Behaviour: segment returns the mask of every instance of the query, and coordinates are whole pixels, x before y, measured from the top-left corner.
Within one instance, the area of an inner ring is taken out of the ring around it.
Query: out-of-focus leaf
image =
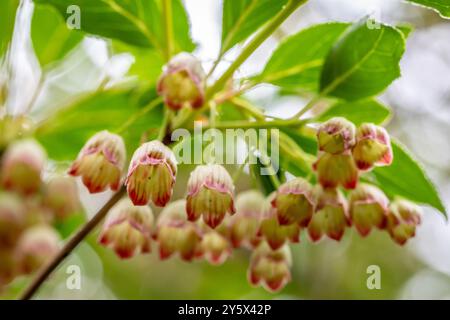
[[[377,184],[390,196],[401,196],[421,204],[426,204],[435,208],[446,216],[446,209],[440,198],[436,188],[428,177],[424,170],[402,145],[393,141],[393,146],[394,160],[392,166],[383,167],[379,167],[373,170],[373,175]]]
[[[256,79],[262,82],[268,82],[282,87],[288,89],[305,89],[313,91],[317,91],[324,61],[332,46],[347,28],[350,24],[342,23],[327,23],[325,24],[315,25],[285,39],[275,51],[266,66],[264,70]]]
[[[117,39],[129,44],[141,47],[150,48],[155,48],[163,52],[166,45],[164,26],[164,21],[162,9],[161,0],[98,0],[94,1],[90,0],[35,0],[39,3],[49,4],[57,8],[60,13],[64,18],[68,18],[67,7],[75,5],[80,8],[81,18],[80,28],[85,32],[109,38]],[[189,24],[187,16],[183,6],[180,0],[173,0],[172,3],[174,36],[176,51],[192,51],[195,46],[192,41],[189,34]]]
[[[344,34],[334,46],[327,58],[323,68],[320,87],[321,93],[352,101],[359,100],[364,98],[373,96],[385,90],[390,83],[400,76],[400,70],[399,63],[405,49],[405,42],[404,37],[398,29],[386,25],[382,25],[378,28],[368,28],[366,18],[347,30]]]
[[[98,131],[104,130],[108,130],[113,132],[119,130],[129,118],[138,113],[152,98],[147,96],[144,101],[137,96],[135,91],[131,90],[111,90],[93,94],[78,101],[60,112],[53,118],[51,118],[37,131],[36,136],[46,148],[51,158],[57,160],[69,160],[74,159],[88,138]],[[158,107],[142,116],[137,117],[135,122],[120,134],[124,138],[128,152],[128,157],[139,146],[141,139],[141,135],[147,131],[151,134],[146,138],[151,138],[152,134],[156,134],[162,122],[162,107]]]
[[[390,109],[377,101],[372,99],[353,102],[338,102],[334,104],[322,114],[320,116],[318,119],[320,121],[325,121],[331,118],[336,117],[343,117],[354,123],[355,125],[359,125],[365,122],[369,122],[377,124],[382,124],[388,120],[391,114]]]
[[[162,68],[165,62],[163,58],[157,50],[138,47],[133,46],[117,41],[113,41],[113,49],[115,53],[123,53],[125,52],[133,55],[135,60],[130,69],[128,75],[132,76],[136,76],[140,81],[146,81],[146,84],[155,86],[162,72]]]
[[[220,51],[225,52],[238,43],[246,39],[252,34],[268,20],[276,14],[287,2],[287,0],[223,0],[223,7],[222,30],[222,47]]]
[[[64,20],[54,8],[45,6],[37,6],[35,9],[32,20],[31,35],[35,52],[42,66],[44,66],[61,58],[81,41],[83,37],[82,33],[73,31],[68,28]]]
[[[62,221],[58,221],[55,225],[56,230],[57,230],[63,239],[65,239],[69,237],[82,225],[86,222],[86,215],[83,213],[77,213],[68,217]]]
[[[1,16],[0,21],[0,57],[2,56],[6,49],[11,39],[14,27],[14,23],[17,9],[19,2],[19,0],[2,0],[0,3],[0,12]]]
[[[441,14],[441,16],[446,18],[450,18],[450,0],[407,0],[407,1],[433,9]]]

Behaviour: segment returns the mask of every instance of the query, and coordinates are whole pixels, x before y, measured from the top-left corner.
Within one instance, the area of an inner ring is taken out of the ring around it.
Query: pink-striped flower
[[[402,200],[397,200],[391,203],[387,221],[387,229],[392,239],[398,244],[403,245],[411,238],[415,236],[416,231],[416,227],[421,223],[421,219],[422,211],[420,207],[413,203],[409,201],[401,199]]]
[[[299,224],[302,227],[306,227],[310,221],[314,211],[315,202],[313,194],[313,189],[309,182],[302,178],[295,178],[281,185],[277,191],[274,199],[271,204],[276,211],[279,223],[282,225],[289,225],[295,223]]]
[[[184,52],[182,52],[172,58],[169,63],[165,67],[162,75],[159,80],[157,88],[158,94],[164,97],[166,105],[173,110],[178,110],[185,106],[190,106],[193,108],[198,108],[203,105],[205,97],[205,92],[204,88],[205,84],[205,73],[199,60],[191,54]]]
[[[197,167],[191,174],[188,183],[187,190],[188,188],[186,207],[187,214],[190,221],[196,221],[202,216],[205,223],[212,228],[216,227],[222,222],[225,217],[226,213],[234,214],[235,210],[234,205],[234,184],[229,174],[223,166],[219,165],[202,165]]]
[[[123,259],[130,258],[140,253],[149,253],[151,249],[152,230],[154,223],[153,213],[149,206],[134,206],[128,198],[124,198],[117,203],[109,212],[99,238],[99,243],[107,247],[112,248],[119,257]]]
[[[373,227],[377,227],[379,229],[383,229],[386,225],[386,219],[388,212],[389,201],[385,194],[379,189],[377,187],[366,184],[361,184],[349,194],[349,206],[350,216],[353,223],[361,236],[367,236]]]
[[[126,158],[126,152],[123,139],[118,135],[109,132],[105,130],[97,133],[88,140],[69,170],[69,174],[73,176],[81,176],[84,184],[91,194],[105,191],[108,187],[115,191],[119,189],[122,171],[124,167]]]
[[[338,189],[323,189],[319,187],[317,190],[318,196],[316,211],[308,227],[308,232],[311,240],[315,242],[320,240],[325,235],[334,240],[339,241],[342,237],[347,226],[350,226],[350,220],[348,217],[348,207],[346,199]]]
[[[341,185],[347,189],[353,189],[357,186],[359,174],[351,153],[347,152],[337,155],[323,152],[319,154],[318,159],[314,165],[314,169],[317,171],[319,183],[325,188],[335,188]]]
[[[150,200],[157,206],[164,207],[169,201],[172,195],[174,183],[176,179],[177,167],[175,156],[172,150],[159,141],[155,140],[141,145],[135,152],[132,158],[129,168],[126,183],[128,194],[135,205],[144,205],[148,204]]]
[[[186,200],[177,200],[167,205],[162,211],[158,218],[157,225],[157,229],[155,235],[159,245],[159,253],[162,260],[167,259],[175,253],[178,253],[183,260],[187,261],[191,261],[196,255],[203,236],[200,226],[193,222],[187,220],[186,207]]]
[[[2,184],[5,189],[17,191],[26,194],[31,194],[37,192],[41,186],[41,174],[44,168],[46,161],[46,152],[35,140],[27,139],[15,142],[9,146],[4,155],[1,171],[1,178]]]
[[[271,193],[268,197],[265,203],[263,216],[258,234],[264,239],[266,240],[270,247],[274,250],[281,248],[287,241],[294,243],[298,243],[300,240],[300,224],[282,225],[279,223],[276,211],[271,204],[275,198],[275,193]]]
[[[276,250],[272,250],[266,242],[262,242],[254,251],[251,257],[248,273],[248,279],[251,284],[255,286],[262,285],[267,290],[271,292],[277,292],[284,288],[287,283],[291,280],[291,276],[290,269],[292,265],[292,259],[289,247],[286,245]]]
[[[44,201],[45,206],[51,209],[55,217],[59,220],[65,219],[72,215],[72,214],[80,212],[82,209],[79,197],[78,189],[74,178],[67,176],[56,176],[49,181],[46,186]]]
[[[197,258],[203,258],[213,265],[218,265],[222,264],[231,256],[232,252],[232,248],[231,244],[225,236],[216,230],[210,228],[204,225],[202,239],[198,247],[196,254]]]
[[[258,233],[264,212],[264,202],[266,201],[263,195],[258,191],[254,190],[251,190],[240,193],[236,198],[236,214],[230,217],[229,224],[229,236],[232,243],[235,248],[243,246],[251,249],[256,247],[261,242],[261,237]]]
[[[53,228],[47,225],[37,225],[28,229],[24,232],[19,240],[16,250],[17,254],[20,272],[24,274],[30,274],[37,270],[55,256],[59,250],[59,243],[60,239],[59,236]]]
[[[393,154],[389,135],[384,128],[370,123],[365,123],[358,128],[356,137],[357,141],[355,146],[353,149],[353,154],[357,167],[361,170],[369,170],[374,166],[387,166],[391,164],[393,160]]]
[[[322,124],[319,128],[317,134],[319,150],[322,151],[333,154],[340,154],[351,149],[355,144],[355,135],[356,129],[354,124],[344,118],[340,117],[335,117]]]

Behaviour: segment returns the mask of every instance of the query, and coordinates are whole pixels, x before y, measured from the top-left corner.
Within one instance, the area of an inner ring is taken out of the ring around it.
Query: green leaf
[[[364,100],[352,102],[346,102],[344,101],[335,103],[318,118],[319,121],[325,121],[334,117],[343,117],[354,123],[356,125],[360,125],[361,123],[368,122],[378,124],[383,124],[391,117],[391,110],[377,101],[372,99],[367,100]]]
[[[342,23],[327,23],[325,24],[315,25],[285,39],[274,52],[262,73],[257,78],[258,81],[267,82],[280,86],[286,89],[296,89],[300,88],[313,91],[317,91],[321,72],[324,61],[332,46],[347,28],[350,24]]]
[[[222,46],[221,51],[226,52],[235,45],[249,37],[252,34],[268,20],[276,14],[289,1],[285,0],[223,0],[222,37]]]
[[[132,54],[135,60],[131,66],[129,71],[127,75],[133,76],[137,76],[139,81],[145,81],[146,84],[150,86],[155,86],[161,74],[163,66],[166,63],[162,55],[160,55],[158,51],[154,49],[150,49],[139,47],[132,46],[119,41],[113,41],[112,46],[113,50],[115,54],[125,53]]]
[[[81,18],[81,29],[87,33],[120,40],[131,45],[148,48],[155,48],[163,53],[165,46],[165,36],[161,0],[98,0],[94,1],[90,0],[36,0],[38,3],[49,4],[55,7],[66,20],[69,16],[66,12],[68,7],[72,5],[76,5],[80,8]],[[180,0],[173,0],[173,26],[174,30],[176,51],[192,51],[195,47],[189,35],[189,24],[187,16],[183,6]]]
[[[2,56],[6,49],[11,39],[14,27],[14,23],[17,9],[19,2],[19,0],[0,0],[0,11],[1,15],[0,22],[0,57]]]
[[[42,66],[60,59],[63,57],[81,41],[83,37],[82,33],[73,31],[68,28],[64,20],[54,8],[45,6],[37,6],[33,15],[31,33],[34,50]]]
[[[441,14],[441,16],[446,18],[450,18],[450,0],[407,0],[407,1],[433,9]]]
[[[46,148],[51,158],[57,160],[73,160],[88,138],[97,132],[102,130],[117,131],[132,116],[136,114],[155,97],[153,87],[151,95],[142,100],[134,90],[111,90],[93,94],[83,98],[58,113],[37,130],[36,136]],[[159,127],[162,122],[162,108],[158,107],[140,117],[120,135],[124,138],[129,157],[139,145],[142,134],[146,132],[156,135]]]
[[[406,23],[402,23],[400,24],[395,26],[397,29],[403,33],[405,39],[407,39],[412,32],[414,31],[414,27],[412,24]]]
[[[376,95],[386,89],[390,83],[400,76],[400,70],[399,63],[405,49],[405,42],[403,34],[396,28],[384,25],[380,25],[380,27],[375,29],[369,29],[366,24],[367,20],[364,19],[347,30],[337,43],[335,44],[327,58],[322,73],[320,87],[322,95],[330,95],[347,100],[353,101],[358,100]]]
[[[394,160],[391,166],[385,167],[378,167],[372,171],[376,184],[380,186],[389,196],[401,196],[418,203],[430,205],[438,210],[446,216],[446,210],[434,185],[428,177],[424,170],[414,158],[410,154],[406,149],[397,142],[392,143],[393,148]]]

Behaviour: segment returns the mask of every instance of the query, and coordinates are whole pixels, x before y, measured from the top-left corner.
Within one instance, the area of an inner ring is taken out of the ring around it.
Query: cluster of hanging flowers
[[[78,192],[75,180],[69,176],[54,176],[49,179],[44,180],[42,176],[47,162],[47,157],[45,151],[34,139],[22,139],[11,143],[5,151],[1,158],[0,177],[0,291],[14,279],[19,276],[31,274],[38,269],[56,254],[59,249],[60,236],[54,225],[63,221],[81,210]]]
[[[177,174],[177,161],[171,149],[159,141],[155,140],[143,144],[133,153],[126,176],[124,170],[126,157],[123,139],[118,135],[105,131],[98,133],[88,140],[68,172],[72,175],[80,176],[87,189],[93,194],[108,189],[117,190],[124,183],[128,194],[110,210],[99,236],[99,243],[112,249],[121,258],[130,258],[138,254],[157,250],[162,261],[176,255],[184,261],[203,259],[214,265],[222,264],[236,248],[246,248],[252,251],[248,272],[248,280],[252,285],[261,286],[270,291],[279,291],[290,281],[292,261],[289,243],[299,243],[301,230],[305,230],[314,243],[325,237],[338,241],[343,237],[345,230],[353,225],[361,236],[367,236],[373,228],[387,230],[394,241],[402,245],[415,234],[416,227],[420,222],[420,208],[406,200],[395,200],[391,202],[383,192],[375,186],[359,182],[360,174],[378,166],[391,165],[393,158],[390,139],[384,128],[371,124],[363,124],[356,128],[354,124],[343,118],[334,118],[320,125],[317,131],[318,155],[313,167],[317,174],[316,186],[300,176],[286,182],[271,194],[266,196],[256,190],[245,191],[236,196],[233,180],[225,168],[217,164],[199,165],[191,172],[186,188],[186,198],[171,201]],[[204,73],[198,60],[188,54],[182,53],[171,59],[159,81],[158,91],[169,108],[177,110],[186,106],[197,108],[204,103]],[[149,204],[164,208],[156,218]]]
[[[334,118],[321,125],[317,133],[319,149],[318,159],[314,165],[319,183],[315,185],[300,177],[289,180],[267,197],[255,190],[244,191],[235,197],[233,180],[225,168],[217,164],[199,165],[191,173],[187,183],[185,199],[171,200],[177,173],[177,162],[171,149],[159,141],[151,141],[143,144],[133,153],[125,180],[121,182],[126,158],[124,142],[120,136],[106,131],[94,135],[85,145],[69,171],[72,175],[80,176],[87,189],[92,193],[103,191],[107,189],[116,190],[124,182],[128,194],[110,210],[99,237],[99,243],[112,249],[121,258],[129,258],[141,253],[148,253],[155,249],[163,261],[177,254],[182,260],[189,261],[203,259],[214,265],[222,264],[232,253],[233,249],[242,247],[252,250],[248,273],[249,282],[254,285],[260,285],[270,291],[278,291],[288,283],[291,277],[290,270],[292,262],[289,243],[299,243],[300,233],[304,228],[314,243],[326,236],[337,241],[343,237],[345,230],[353,224],[361,236],[367,236],[373,228],[387,230],[394,241],[402,245],[415,234],[416,227],[420,222],[420,208],[406,200],[395,200],[391,203],[386,195],[375,186],[359,182],[359,174],[376,166],[389,165],[392,161],[392,152],[389,137],[383,128],[370,124],[364,124],[357,128],[344,118]],[[149,204],[164,208],[156,218]]]

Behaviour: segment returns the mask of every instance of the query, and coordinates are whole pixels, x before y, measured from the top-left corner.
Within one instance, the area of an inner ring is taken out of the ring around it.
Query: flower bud
[[[323,189],[319,187],[317,190],[318,198],[317,207],[312,219],[308,227],[308,232],[312,241],[318,241],[325,235],[334,240],[339,241],[343,236],[346,226],[350,226],[350,221],[347,215],[347,203],[345,198],[339,190],[335,189]]]
[[[204,257],[210,264],[217,265],[223,264],[226,260],[232,253],[232,249],[231,245],[225,236],[215,230],[211,229],[204,232],[203,237],[200,243],[196,256],[200,258],[200,257]]]
[[[235,248],[243,246],[250,249],[255,247],[260,243],[261,238],[258,233],[263,214],[265,198],[259,191],[251,190],[250,191],[246,191],[239,194],[236,199],[236,214],[230,217],[229,228],[229,236],[232,243]]]
[[[35,195],[31,197],[28,197],[23,201],[26,213],[25,216],[25,226],[26,228],[37,225],[44,224],[53,224],[55,216],[52,210],[47,207],[44,202],[42,195]]]
[[[380,229],[384,228],[386,224],[386,218],[388,211],[389,200],[382,191],[374,186],[364,184],[360,184],[357,188],[350,193],[349,198],[350,216],[353,223],[362,237],[366,236],[371,232],[372,227],[376,227]]]
[[[393,160],[393,156],[390,138],[387,132],[384,128],[373,124],[365,123],[358,128],[356,137],[357,141],[352,153],[357,166],[361,170],[368,170],[375,166],[387,166],[391,164]]]
[[[267,243],[262,242],[254,251],[251,257],[248,273],[248,279],[251,284],[255,286],[262,285],[267,290],[271,292],[276,292],[282,289],[291,279],[290,268],[292,264],[292,259],[289,247],[286,245],[275,251],[270,248]]]
[[[313,189],[309,182],[302,178],[296,178],[285,183],[278,188],[275,198],[272,202],[272,207],[276,209],[277,217],[280,225],[289,225],[295,223],[299,224],[302,227],[306,227],[310,221],[314,211],[314,206]]]
[[[340,154],[351,149],[355,144],[355,135],[356,129],[354,124],[344,118],[340,117],[335,117],[322,124],[319,128],[317,134],[319,150],[322,151],[333,154]]]
[[[281,248],[289,239],[290,242],[297,243],[301,240],[299,238],[300,230],[300,226],[297,224],[286,225],[282,225],[279,223],[276,211],[271,204],[275,198],[275,193],[271,193],[266,201],[265,206],[263,217],[259,231],[259,235],[266,240],[270,247],[274,250]]]
[[[405,200],[397,200],[390,204],[390,211],[388,215],[387,222],[387,228],[390,235],[393,240],[398,244],[403,245],[411,238],[415,236],[416,228],[421,222],[421,218],[422,212],[420,207],[409,201]]]
[[[202,233],[199,226],[195,223],[188,221],[186,213],[186,200],[177,200],[167,205],[162,211],[158,218],[156,234],[156,238],[159,244],[159,251],[161,260],[169,258],[174,253],[178,253],[183,260],[187,261],[191,261],[196,254],[202,238]]]
[[[46,154],[43,148],[35,141],[30,139],[16,141],[8,148],[4,156],[1,174],[2,180],[2,184],[6,189],[18,191],[25,194],[32,194],[39,190],[41,183],[41,174],[44,168],[46,160]]]
[[[45,192],[44,203],[47,207],[51,209],[54,215],[58,220],[62,220],[67,218],[73,214],[78,212],[82,210],[77,186],[75,181],[72,177],[66,176],[58,176],[51,179],[47,184]]]
[[[42,266],[48,261],[56,255],[59,249],[59,235],[50,226],[44,225],[38,225],[28,229],[24,232],[19,240],[16,250],[17,250],[19,269],[23,274],[31,274]]]
[[[25,208],[21,200],[17,195],[7,192],[0,192],[0,248],[10,248],[14,246],[22,231],[24,227],[25,219]]]
[[[114,250],[117,255],[123,259],[130,258],[139,253],[149,253],[151,250],[152,229],[154,224],[154,218],[153,213],[149,206],[134,206],[128,198],[123,198],[109,212],[99,237],[99,243]]]
[[[318,179],[321,185],[325,188],[335,188],[340,185],[347,189],[354,189],[358,182],[359,173],[351,154],[347,153],[336,155],[325,153],[320,153],[318,159],[314,165],[314,170],[316,170],[318,175]]]
[[[122,171],[125,164],[126,156],[126,152],[123,139],[119,136],[105,130],[97,133],[87,141],[69,170],[69,174],[75,176],[81,176],[84,184],[91,193],[98,193],[106,190],[108,186],[113,190],[118,190],[120,185]]]
[[[190,221],[196,221],[202,216],[205,223],[212,228],[217,227],[223,220],[227,212],[231,214],[235,213],[234,202],[234,184],[229,174],[223,166],[219,165],[202,165],[197,167],[191,174],[189,179],[187,188],[188,190],[186,206],[187,215]]]
[[[162,75],[159,80],[157,87],[158,94],[164,97],[166,105],[173,110],[180,110],[184,105],[189,105],[194,108],[198,108],[203,105],[205,97],[204,84],[205,86],[205,73],[199,60],[189,53],[182,52],[171,59],[169,63],[165,67]]]
[[[177,164],[174,153],[167,147],[159,141],[155,140],[141,145],[135,152],[132,158],[129,168],[126,183],[128,194],[132,201],[136,205],[146,205],[151,200],[157,206],[164,207],[169,201],[172,195],[174,182],[175,184],[177,169]]]

